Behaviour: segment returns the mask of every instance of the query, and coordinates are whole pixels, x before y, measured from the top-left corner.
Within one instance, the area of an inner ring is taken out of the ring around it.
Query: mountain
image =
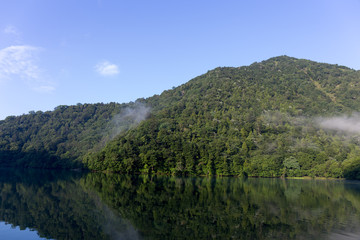
[[[357,138],[341,132],[323,129],[318,119],[360,111],[360,103],[357,98],[360,92],[360,75],[357,71],[344,67],[282,56],[239,68],[217,68],[178,87],[146,100],[147,104],[153,105],[157,108],[148,119],[135,128],[119,136],[98,153],[85,157],[85,164],[91,169],[131,173],[135,172],[183,175],[245,175],[269,177],[288,176],[316,176],[356,178],[360,162],[357,156],[360,152]]]
[[[9,117],[0,123],[0,164],[4,166],[40,167],[63,167],[67,168],[84,167],[94,170],[128,173],[147,173],[185,175],[244,175],[270,177],[287,176],[317,176],[359,178],[360,164],[358,135],[334,128],[323,123],[346,115],[345,120],[355,116],[360,110],[360,103],[357,99],[360,93],[360,72],[345,67],[283,56],[241,67],[219,67],[191,80],[180,86],[146,99],[138,99],[135,103],[121,104],[79,104],[75,106],[60,106],[50,112],[38,112],[16,117]]]
[[[11,116],[0,122],[0,167],[6,167],[39,168],[79,168],[83,167],[81,157],[90,150],[94,151],[99,150],[117,133],[127,130],[139,121],[131,115],[132,111],[144,108],[140,105],[135,103],[122,104],[112,103],[107,104],[99,103],[97,104],[79,104],[72,106],[58,106],[52,111],[44,112],[40,111],[15,117]]]

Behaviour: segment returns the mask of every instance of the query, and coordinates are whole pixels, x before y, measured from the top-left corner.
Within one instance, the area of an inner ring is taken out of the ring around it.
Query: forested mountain
[[[153,112],[151,117],[137,127],[119,136],[98,153],[86,157],[85,162],[90,169],[124,172],[134,172],[187,175],[245,175],[270,177],[285,176],[296,176],[357,177],[360,164],[358,140],[355,136],[322,129],[315,117],[328,117],[360,111],[360,102],[357,98],[360,93],[360,72],[341,66],[325,64],[282,56],[248,66],[237,68],[217,68],[159,96],[148,99],[147,103],[158,107],[166,103],[166,107]]]
[[[101,103],[97,104],[78,104],[74,106],[58,106],[52,111],[43,112],[39,111],[16,117],[11,116],[0,122],[0,167],[61,168],[75,168],[82,167],[81,157],[90,150],[94,151],[99,150],[117,133],[127,130],[139,120],[132,115],[137,111],[141,110],[145,107],[137,103],[122,104],[112,103],[106,104]]]
[[[360,178],[360,152],[358,135],[329,129],[322,126],[322,120],[335,116],[350,115],[360,111],[360,73],[346,67],[281,56],[247,66],[236,68],[230,67],[216,68],[178,87],[146,99],[138,99],[136,103],[124,104],[88,104],[73,106],[61,106],[51,112],[39,112],[17,117],[9,117],[0,123],[0,160],[2,165],[30,167],[67,167],[82,166],[81,159],[87,168],[95,170],[107,170],[126,173],[147,173],[189,175],[244,175],[274,177],[281,176],[314,176]],[[104,148],[99,150],[109,141]]]

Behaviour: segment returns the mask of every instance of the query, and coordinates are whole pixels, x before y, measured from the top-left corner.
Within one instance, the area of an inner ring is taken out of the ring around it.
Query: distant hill
[[[17,117],[9,117],[0,123],[0,164],[8,166],[37,167],[86,167],[93,170],[106,170],[127,173],[146,173],[188,175],[244,175],[270,177],[287,176],[316,176],[360,178],[360,150],[357,134],[325,129],[321,123],[322,119],[360,112],[360,72],[345,67],[283,56],[279,56],[259,63],[237,68],[227,67],[214,69],[178,87],[146,99],[138,99],[136,103],[122,104],[88,104],[73,106],[61,106],[50,112],[39,112]]]
[[[79,168],[83,167],[81,157],[89,151],[94,151],[99,150],[118,133],[128,130],[132,126],[136,124],[137,119],[131,115],[132,111],[136,111],[142,108],[139,104],[132,103],[124,104],[111,103],[107,104],[100,103],[96,104],[78,104],[74,106],[58,106],[52,111],[43,112],[41,111],[19,116],[10,116],[0,122],[0,167],[44,168]]]

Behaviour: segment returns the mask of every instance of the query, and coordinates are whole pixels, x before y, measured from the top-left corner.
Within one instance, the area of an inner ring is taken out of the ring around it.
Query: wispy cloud
[[[20,33],[14,26],[10,25],[8,25],[8,27],[7,25],[3,31],[5,34],[9,34],[19,36],[20,34]]]
[[[29,88],[37,92],[45,93],[49,93],[55,90],[54,84],[47,79],[49,78],[44,76],[44,71],[39,67],[38,62],[38,55],[41,49],[37,47],[26,45],[19,45],[15,46],[11,46],[0,50],[0,81],[15,81],[22,80],[24,84],[28,84]]]
[[[95,70],[100,74],[104,76],[113,76],[119,74],[119,70],[118,66],[107,61],[102,61],[95,66]]]
[[[34,90],[41,93],[51,93],[55,91],[55,87],[50,85],[41,85],[43,86],[33,87],[33,91]]]
[[[124,109],[118,114],[113,117],[111,122],[109,125],[110,129],[110,133],[108,133],[108,137],[113,138],[119,134],[128,130],[128,129],[136,126],[141,122],[146,119],[147,119],[150,114],[151,110],[151,108],[140,102],[136,102],[135,104]]]
[[[317,121],[320,126],[321,127],[325,129],[333,130],[350,133],[351,134],[356,134],[360,133],[360,114],[358,113],[354,113],[350,116],[340,116],[328,118],[318,118]]]
[[[11,46],[0,50],[0,80],[8,79],[14,76],[18,76],[24,79],[38,79],[40,74],[40,69],[36,63],[36,55],[39,50],[39,48],[31,46],[25,45],[21,45],[19,46]]]

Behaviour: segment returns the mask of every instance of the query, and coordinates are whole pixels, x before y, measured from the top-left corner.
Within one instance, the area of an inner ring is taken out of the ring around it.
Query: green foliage
[[[0,123],[0,165],[30,167],[86,167],[93,170],[132,173],[186,175],[241,175],[271,177],[288,176],[310,176],[358,178],[357,164],[350,153],[360,150],[358,138],[320,129],[313,119],[317,117],[328,117],[360,111],[360,102],[357,98],[360,94],[360,72],[344,67],[281,56],[247,66],[236,68],[227,67],[214,69],[178,87],[146,99],[138,99],[137,103],[121,104],[89,104],[73,106],[60,106],[51,112],[38,112],[16,117],[9,117]],[[132,117],[125,110],[139,103],[151,108],[151,114],[142,122],[136,117]],[[124,115],[114,122],[118,113]],[[113,131],[114,124],[119,130]]]
[[[344,164],[352,148],[359,149],[357,140],[331,132],[325,132],[319,128],[313,118],[319,116],[332,116],[342,113],[349,113],[353,111],[360,111],[360,102],[348,96],[360,92],[360,74],[353,70],[335,65],[323,64],[283,56],[239,68],[217,68],[178,87],[144,101],[154,108],[151,117],[136,128],[120,136],[98,153],[89,156],[85,163],[90,169],[115,171],[125,173],[135,173],[133,172],[182,175],[243,175],[268,177],[291,176],[304,176],[343,177],[345,168],[349,165]],[[127,162],[130,157],[134,163],[129,169]],[[354,179],[356,173],[345,175]]]
[[[344,173],[344,177],[348,178],[349,179],[353,179],[360,180],[360,152],[359,150],[355,150],[350,153],[349,154],[348,158],[343,162]]]
[[[299,164],[296,158],[295,158],[291,156],[291,157],[286,158],[283,163],[285,168],[288,169],[290,169],[295,170],[300,168]]]
[[[108,103],[110,104],[97,103],[99,104],[78,104],[75,106],[58,106],[52,111],[33,113],[16,117],[11,116],[0,122],[0,167],[7,167],[38,168],[78,168],[83,166],[81,159],[88,151],[95,151],[101,149],[112,137],[113,132],[120,133],[119,129],[128,130],[133,123],[133,119],[127,119],[120,124],[114,123],[114,118],[126,110],[134,106],[134,103],[124,104]]]

